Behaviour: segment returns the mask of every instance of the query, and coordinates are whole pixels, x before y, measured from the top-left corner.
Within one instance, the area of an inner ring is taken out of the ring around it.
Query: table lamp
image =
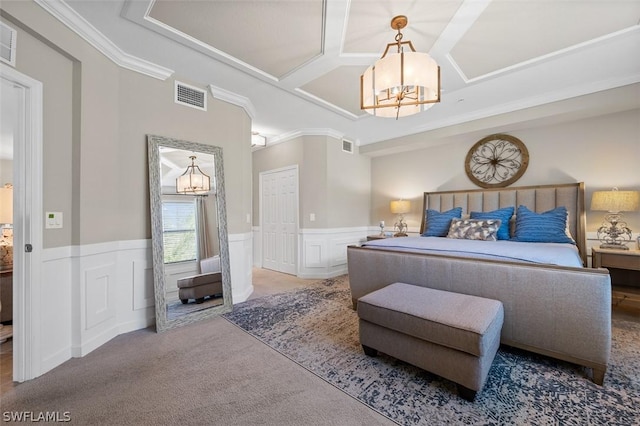
[[[390,206],[391,213],[398,214],[398,221],[394,224],[394,228],[399,231],[393,236],[400,237],[407,236],[406,232],[408,228],[407,224],[404,221],[404,214],[410,212],[410,201],[406,200],[397,200],[395,201],[391,201]]]
[[[632,239],[632,231],[622,219],[622,211],[636,211],[640,206],[640,192],[636,191],[619,191],[618,188],[614,188],[610,191],[597,191],[593,193],[590,209],[596,211],[607,211],[604,221],[597,231],[597,236],[601,243],[600,248],[626,250],[630,249],[624,244]]]

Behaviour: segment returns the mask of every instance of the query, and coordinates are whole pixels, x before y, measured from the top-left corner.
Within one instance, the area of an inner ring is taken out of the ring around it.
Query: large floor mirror
[[[232,305],[222,152],[222,148],[203,144],[148,134],[149,175],[154,285],[155,293],[156,327],[158,332],[211,317],[232,310]]]

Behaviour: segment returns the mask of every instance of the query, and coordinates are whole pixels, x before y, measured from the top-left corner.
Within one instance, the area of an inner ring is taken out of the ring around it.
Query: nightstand
[[[368,235],[367,237],[367,241],[382,239],[391,238],[400,238],[405,236],[399,236],[397,237],[393,235],[385,236],[387,235],[374,234],[376,235]]]
[[[627,307],[635,309],[640,309],[640,250],[626,250],[604,249],[597,247],[592,247],[592,266],[596,268],[600,267],[608,269],[610,273],[612,286],[612,297],[614,305],[618,306],[622,304]]]

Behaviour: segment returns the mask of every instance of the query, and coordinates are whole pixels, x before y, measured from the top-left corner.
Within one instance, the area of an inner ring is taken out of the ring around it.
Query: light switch
[[[63,226],[63,216],[62,212],[46,212],[46,217],[45,228],[48,229],[55,229],[62,228]]]
[[[310,221],[313,222],[317,219],[316,218],[315,213],[310,213],[309,218]]]

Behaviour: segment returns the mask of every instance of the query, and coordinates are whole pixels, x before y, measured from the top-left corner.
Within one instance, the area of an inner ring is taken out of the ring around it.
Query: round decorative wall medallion
[[[508,186],[515,182],[523,175],[527,168],[529,160],[529,154],[525,145],[518,138],[504,134],[494,134],[486,137],[477,142],[469,151],[465,160],[465,171],[470,180],[480,187],[487,188],[498,188]]]

